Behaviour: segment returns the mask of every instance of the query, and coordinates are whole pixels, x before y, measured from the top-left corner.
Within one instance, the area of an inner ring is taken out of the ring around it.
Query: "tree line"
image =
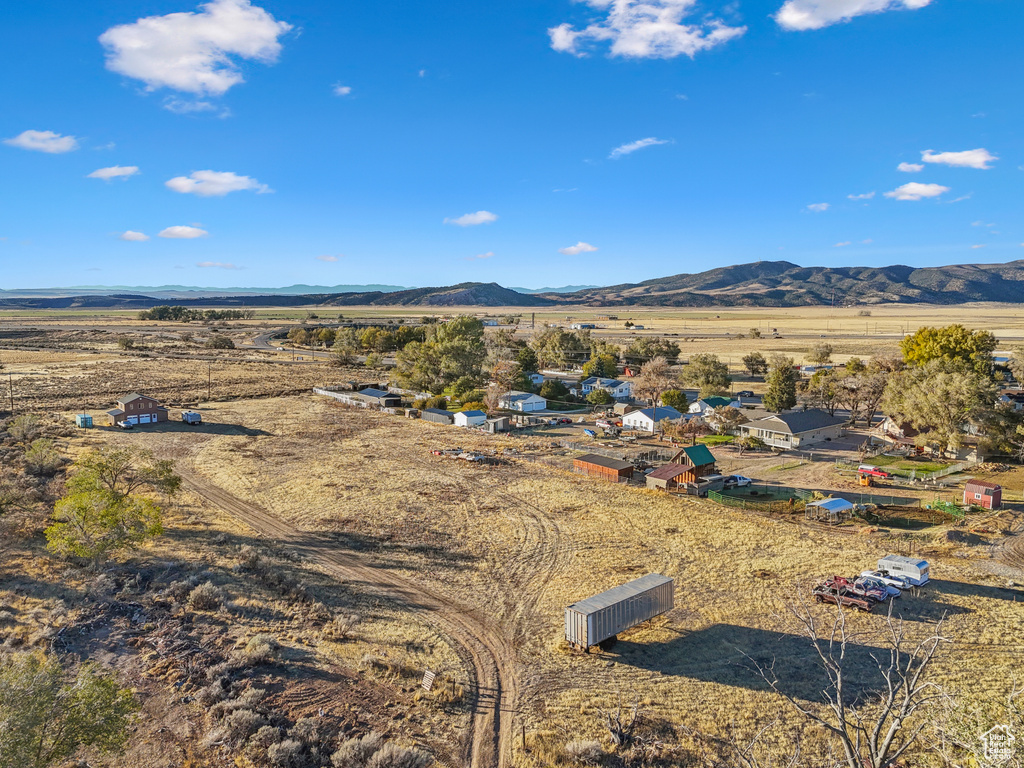
[[[228,309],[193,309],[182,306],[159,305],[148,310],[141,310],[136,317],[141,320],[184,322],[200,321],[204,322],[253,319],[256,313],[252,310]]]

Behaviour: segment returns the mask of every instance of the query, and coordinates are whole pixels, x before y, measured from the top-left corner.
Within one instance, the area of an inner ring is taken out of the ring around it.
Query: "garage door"
[[[151,423],[152,419],[150,414],[142,414],[138,417],[140,424],[146,424]]]
[[[127,423],[135,425],[139,423],[139,417],[137,416],[130,416],[125,419]]]

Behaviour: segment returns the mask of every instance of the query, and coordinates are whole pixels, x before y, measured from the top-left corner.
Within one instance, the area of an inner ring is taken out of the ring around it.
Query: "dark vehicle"
[[[821,603],[830,603],[845,607],[851,607],[866,612],[871,612],[876,603],[873,599],[852,593],[845,586],[845,579],[831,579],[813,588],[812,593],[816,602]]]
[[[750,390],[744,390],[737,393],[737,397],[754,397],[754,392]]]

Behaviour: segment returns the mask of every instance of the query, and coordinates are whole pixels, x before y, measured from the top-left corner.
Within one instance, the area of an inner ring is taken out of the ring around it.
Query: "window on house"
[[[983,496],[979,493],[975,493],[974,496],[975,500],[980,500],[982,497]]]

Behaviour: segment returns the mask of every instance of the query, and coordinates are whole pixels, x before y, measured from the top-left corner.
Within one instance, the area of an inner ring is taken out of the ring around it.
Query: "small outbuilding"
[[[454,425],[460,427],[474,427],[485,423],[487,418],[486,414],[482,411],[476,410],[471,410],[454,413]]]
[[[963,502],[964,506],[974,505],[989,510],[996,510],[1001,508],[1002,500],[1002,489],[1000,485],[985,481],[971,479],[966,482],[964,491]]]
[[[488,418],[484,423],[485,431],[491,434],[509,432],[510,430],[510,419],[507,417]]]
[[[75,417],[75,423],[78,428],[93,428],[93,417],[88,414],[77,414]]]
[[[805,517],[810,520],[832,523],[838,523],[851,518],[855,507],[853,503],[845,499],[839,498],[827,498],[806,503]]]
[[[651,489],[658,488],[668,490],[674,489],[687,482],[687,477],[692,477],[692,467],[674,463],[669,463],[650,472],[646,475],[646,486]]]
[[[573,466],[573,471],[579,473],[597,477],[614,482],[626,482],[633,477],[634,468],[632,463],[596,454],[588,454],[574,459]]]
[[[454,422],[454,415],[452,412],[442,409],[427,408],[422,410],[421,415],[421,419],[431,422],[451,426]]]

